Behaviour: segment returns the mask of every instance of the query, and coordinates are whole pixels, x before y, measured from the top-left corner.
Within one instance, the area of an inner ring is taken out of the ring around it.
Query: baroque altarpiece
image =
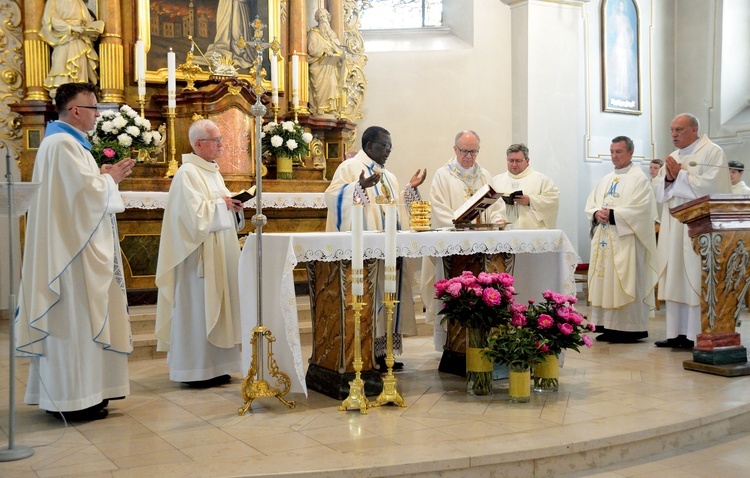
[[[299,158],[292,181],[275,179],[273,160],[268,162],[268,173],[263,179],[263,191],[278,194],[323,193],[337,166],[353,146],[366,90],[364,45],[358,30],[360,9],[358,0],[332,0],[315,2],[315,13],[307,0],[256,0],[249,3],[251,12],[237,12],[239,2],[204,0],[90,0],[86,5],[93,18],[105,24],[94,45],[98,58],[98,82],[102,106],[115,108],[126,103],[142,114],[154,125],[167,133],[164,148],[136,166],[133,176],[120,183],[121,193],[135,192],[148,201],[148,193],[161,197],[169,190],[170,161],[179,161],[183,153],[191,152],[186,130],[195,119],[208,118],[219,124],[225,143],[220,165],[230,191],[247,190],[255,181],[255,119],[249,111],[259,91],[263,103],[269,107],[263,122],[294,120],[313,135],[310,158]],[[30,181],[36,153],[48,122],[57,118],[46,79],[50,72],[53,49],[41,35],[45,4],[61,0],[9,0],[0,9],[0,137],[19,166],[22,181]],[[132,207],[118,217],[128,290],[152,290],[163,209]],[[310,61],[317,61],[308,51],[308,18],[317,18],[321,8],[329,12],[328,20],[343,49],[340,72],[340,97],[331,100],[324,114],[312,113],[309,107]],[[324,231],[326,209],[302,205],[264,210],[269,221],[263,231]],[[255,59],[243,54],[243,43],[252,41],[253,30],[250,24],[256,14],[264,24],[264,42],[278,41],[281,47],[277,59],[278,101],[272,104],[270,57],[265,55],[260,63],[262,91],[256,88]],[[165,129],[168,123],[167,54],[170,49],[176,54],[176,94],[172,129]],[[136,50],[136,42],[142,41],[146,54],[145,78],[146,95],[139,95]],[[231,65],[236,75],[217,75],[214,66]],[[223,51],[217,47],[221,36],[228,44]],[[292,85],[296,87],[297,101],[292,102]],[[242,233],[252,232],[250,220]],[[292,56],[296,56],[297,68],[292,68]],[[211,49],[221,52],[211,59]],[[255,211],[246,209],[248,220]]]

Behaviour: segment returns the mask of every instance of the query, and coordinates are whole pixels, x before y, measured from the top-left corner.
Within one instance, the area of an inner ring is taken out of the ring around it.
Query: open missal
[[[231,198],[239,200],[244,203],[248,201],[254,197],[256,192],[256,186],[254,185],[248,190],[243,190],[231,196]]]
[[[455,211],[453,222],[455,224],[464,224],[469,223],[475,219],[480,213],[484,211],[497,201],[502,195],[496,192],[488,183],[481,188],[460,207]]]
[[[514,199],[519,196],[523,196],[523,191],[519,190],[509,194],[502,194],[501,196],[504,202],[508,205],[513,205],[514,203]]]

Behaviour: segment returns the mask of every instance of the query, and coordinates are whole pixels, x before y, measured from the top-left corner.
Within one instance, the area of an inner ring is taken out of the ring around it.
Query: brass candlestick
[[[174,124],[176,115],[174,107],[168,107],[166,115],[168,120],[169,152],[169,158],[168,169],[165,175],[165,178],[171,178],[177,173],[178,165],[175,156],[176,156],[175,133],[175,128]]]
[[[290,391],[291,381],[288,375],[281,371],[273,357],[272,344],[276,340],[269,329],[261,325],[254,328],[250,344],[253,350],[250,367],[241,387],[241,394],[246,403],[239,410],[239,415],[244,415],[251,405],[253,400],[260,397],[275,397],[290,408],[296,408],[296,402],[287,400],[282,397]],[[264,337],[268,344],[267,361],[269,374],[276,378],[276,383],[281,389],[270,386],[266,380],[255,380],[255,376],[259,371],[259,364],[262,368],[262,361],[260,355],[262,348],[262,341]]]
[[[145,102],[146,104],[145,94],[139,94],[138,97],[138,102],[140,106],[140,116],[145,119]]]
[[[361,310],[365,304],[362,300],[362,295],[353,295],[352,305],[354,310],[354,354],[353,367],[355,371],[355,379],[349,382],[350,389],[348,397],[344,400],[339,408],[340,411],[345,411],[349,408],[359,408],[361,414],[367,414],[367,408],[370,406],[364,392],[364,382],[361,378],[361,372],[363,365],[361,353],[361,337],[360,333],[361,315]],[[362,269],[356,270],[352,270],[352,280],[362,282]]]
[[[393,373],[393,366],[395,362],[393,351],[393,317],[395,305],[399,302],[396,299],[396,293],[386,292],[383,302],[386,308],[387,317],[386,344],[386,356],[385,361],[387,368],[387,373],[383,380],[383,390],[371,406],[376,407],[389,403],[393,403],[401,407],[407,407],[404,401],[397,390],[397,380]]]
[[[280,109],[279,105],[276,103],[271,103],[271,104],[270,108],[273,114],[273,121],[274,123],[278,123],[278,113]]]

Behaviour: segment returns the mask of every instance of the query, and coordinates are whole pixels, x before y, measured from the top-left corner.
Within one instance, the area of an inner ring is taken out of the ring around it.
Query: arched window
[[[362,0],[361,17],[361,30],[390,29],[406,29],[442,26],[442,0]]]

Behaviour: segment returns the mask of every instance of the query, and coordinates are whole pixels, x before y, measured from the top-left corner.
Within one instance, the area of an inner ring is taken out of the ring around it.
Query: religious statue
[[[253,37],[251,25],[254,19],[251,10],[251,2],[247,0],[219,0],[216,15],[216,33],[214,41],[206,50],[206,57],[211,58],[215,54],[232,59],[240,69],[246,69],[251,67],[255,58],[255,51],[252,46],[247,40]],[[239,43],[241,37],[243,41]]]
[[[327,10],[321,8],[316,11],[314,18],[318,22],[318,26],[311,29],[308,33],[309,91],[310,110],[313,116],[329,116],[340,109],[338,104],[342,89],[342,83],[345,76],[345,50],[330,25],[331,15]]]
[[[54,98],[57,87],[63,84],[72,82],[77,83],[88,82],[94,84],[98,83],[98,76],[96,71],[99,59],[94,47],[93,43],[104,30],[104,22],[94,19],[83,0],[48,0],[44,9],[40,34],[41,38],[52,47],[51,64],[49,72],[44,81],[44,85],[50,92],[50,96]]]

